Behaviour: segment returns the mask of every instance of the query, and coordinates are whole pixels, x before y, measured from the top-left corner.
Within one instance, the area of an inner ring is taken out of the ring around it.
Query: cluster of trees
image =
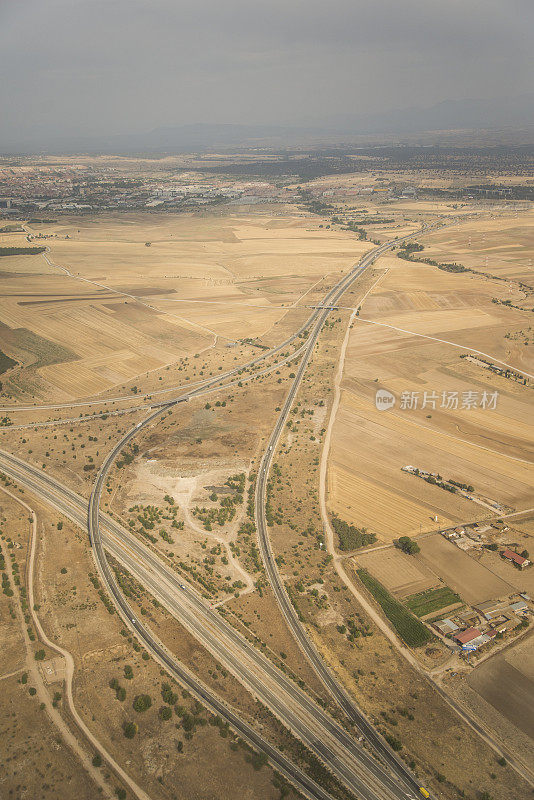
[[[409,260],[414,252],[419,252],[423,250],[424,246],[418,243],[414,242],[406,242],[397,254],[397,257]]]
[[[397,257],[402,258],[406,260],[415,261],[437,267],[438,269],[452,273],[466,273],[483,274],[487,277],[493,278],[494,276],[485,274],[456,263],[441,263],[430,258],[423,258],[415,259],[413,253],[423,251],[424,246],[416,243],[408,243],[397,253]]]
[[[117,679],[114,678],[109,681],[109,687],[115,691],[116,699],[122,702],[126,699],[126,689],[120,685]]]
[[[272,502],[274,497],[274,478],[270,478],[267,482],[266,489],[266,493],[265,512],[267,524],[271,528],[274,524],[281,525],[283,522],[282,508],[279,506],[275,509]],[[273,473],[276,475],[275,469],[276,465],[273,465]]]
[[[416,473],[421,477],[429,484],[438,486],[452,493],[458,492],[455,486],[451,485],[453,482],[444,481],[441,475],[433,476],[435,475],[421,475],[417,470]]]
[[[332,514],[332,525],[338,537],[340,550],[345,551],[353,550],[374,543],[377,537],[373,534],[369,534],[365,528],[360,529],[339,518],[336,514]]]
[[[206,530],[212,530],[213,524],[224,525],[235,517],[237,507],[243,503],[246,475],[242,473],[231,476],[224,484],[233,490],[233,494],[224,496],[219,502],[219,508],[195,507],[192,514],[202,521]],[[219,498],[214,490],[209,498],[214,502]]]
[[[393,541],[395,546],[404,552],[408,554],[415,554],[420,552],[420,548],[418,544],[408,536],[403,536],[398,539]]]
[[[346,228],[354,233],[358,234],[358,238],[363,241],[367,239],[367,234],[366,230],[353,222],[349,222]]]
[[[452,479],[449,479],[449,483],[460,488],[461,489],[471,493],[475,490],[474,489],[473,485],[463,483],[456,481]]]
[[[129,464],[133,461],[135,456],[139,451],[139,447],[135,442],[131,447],[130,451],[127,450],[122,452],[122,459],[116,462],[116,466],[120,469]]]
[[[147,711],[152,705],[152,700],[149,694],[141,694],[136,696],[133,702],[133,707],[136,712],[141,713]]]
[[[0,548],[0,570],[2,570],[2,590],[5,595],[9,597],[12,597],[14,593],[11,587],[8,575],[5,571],[5,559]]]
[[[129,508],[129,513],[138,512],[136,519],[140,524],[139,533],[149,539],[152,543],[156,543],[157,537],[150,533],[154,528],[156,524],[162,522],[162,520],[170,520],[173,528],[182,530],[185,522],[176,520],[179,511],[178,507],[174,505],[174,500],[170,495],[165,495],[164,499],[169,505],[170,509],[162,509],[157,506],[149,504],[148,506],[136,505]],[[161,538],[170,543],[174,542],[171,536],[167,533],[165,529],[160,529],[159,534]],[[132,530],[135,526],[135,519],[130,519],[128,524]]]
[[[115,608],[111,600],[106,592],[102,588],[100,582],[97,577],[90,573],[89,578],[95,589],[96,589],[101,600],[107,609],[108,613],[113,614],[115,613]]]
[[[249,475],[250,485],[247,491],[247,506],[246,510],[247,516],[251,519],[255,519],[255,501],[256,475],[252,473]]]

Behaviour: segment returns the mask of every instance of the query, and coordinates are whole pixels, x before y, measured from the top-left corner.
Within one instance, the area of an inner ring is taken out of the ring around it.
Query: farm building
[[[522,600],[513,603],[509,605],[510,610],[517,614],[518,613],[524,613],[528,611],[528,607],[527,603]]]
[[[475,628],[479,626],[478,625],[480,620],[478,613],[470,609],[461,612],[456,615],[456,619],[458,620],[459,624],[462,628],[466,626]]]
[[[474,606],[484,617],[488,621],[493,619],[502,615],[503,613],[509,606],[508,602],[496,601],[487,601]]]
[[[503,633],[515,629],[519,624],[519,620],[515,617],[506,617],[502,620],[494,620],[492,624],[493,630],[497,633]]]
[[[455,641],[462,645],[470,643],[482,635],[481,631],[476,628],[467,628],[467,629],[457,634],[453,637]]]
[[[434,627],[441,635],[446,636],[450,635],[459,630],[459,626],[454,623],[451,619],[445,618],[434,623]]]
[[[505,549],[501,554],[503,558],[512,562],[516,566],[522,569],[526,567],[530,564],[530,561],[517,553],[509,549]]]
[[[463,536],[459,536],[453,540],[455,545],[460,549],[465,551],[473,547],[473,540],[467,537],[462,535]]]
[[[489,633],[484,633],[469,642],[469,644],[473,645],[477,647],[481,647],[491,641],[494,635],[494,631]]]

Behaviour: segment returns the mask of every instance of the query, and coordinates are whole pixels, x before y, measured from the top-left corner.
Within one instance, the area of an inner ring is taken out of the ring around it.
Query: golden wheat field
[[[142,373],[162,367],[218,343],[265,335],[327,275],[335,275],[353,265],[369,246],[346,232],[321,229],[316,221],[282,206],[277,212],[256,210],[253,215],[235,212],[206,215],[124,214],[106,217],[62,217],[57,223],[39,226],[39,232],[51,238],[32,240],[33,245],[45,244],[50,251],[42,255],[3,257],[0,264],[2,277],[0,322],[5,326],[4,351],[31,371],[31,381],[14,374],[12,382],[21,395],[60,400],[93,395]],[[26,244],[25,234],[10,234],[13,243]]]
[[[534,428],[532,377],[525,384],[494,373],[463,357],[476,350],[493,363],[503,362],[528,375],[534,375],[534,341],[529,335],[530,316],[526,312],[491,302],[494,297],[507,297],[509,287],[502,282],[467,273],[453,274],[425,264],[415,264],[389,255],[379,261],[384,274],[354,321],[347,348],[339,409],[334,424],[328,474],[328,503],[332,510],[352,523],[369,528],[383,541],[477,519],[533,506],[533,476]],[[402,470],[407,464],[474,487],[479,503],[430,484]],[[394,407],[383,412],[375,407],[376,390],[385,388],[397,398]],[[507,239],[509,219],[501,238]],[[457,396],[457,408],[448,398]],[[443,257],[449,256],[444,242]]]

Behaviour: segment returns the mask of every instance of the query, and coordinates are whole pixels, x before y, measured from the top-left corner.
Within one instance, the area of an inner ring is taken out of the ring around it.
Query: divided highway
[[[148,590],[190,632],[302,741],[306,744],[357,797],[367,800],[396,800],[410,796],[398,791],[395,783],[379,763],[311,698],[213,609],[155,554],[129,531],[101,512],[99,525],[103,547],[131,572]],[[142,625],[117,588],[117,593],[112,595],[129,627],[158,660],[203,701],[207,703],[241,735],[272,758],[272,752],[261,745],[262,737],[257,735],[253,741],[247,726],[239,728],[235,723],[235,711],[229,716],[226,704],[185,669],[167,650],[148,628]],[[0,468],[19,483],[39,496],[82,528],[86,520],[86,500],[34,467],[9,454],[0,452]],[[297,785],[299,775],[283,770],[281,765],[273,761],[274,765]],[[105,561],[113,584],[116,578]]]
[[[405,764],[392,750],[357,706],[326,664],[309,637],[304,626],[300,621],[283,583],[274,558],[269,538],[265,507],[269,470],[279,441],[318,338],[331,309],[354,280],[385,251],[397,242],[389,242],[364,256],[356,269],[331,291],[323,303],[323,309],[307,341],[304,354],[259,466],[255,497],[255,518],[260,551],[268,578],[281,611],[294,637],[302,651],[324,685],[348,717],[353,721],[375,750],[390,767],[407,790],[419,793],[421,785]]]
[[[116,594],[112,594],[113,601],[125,623],[157,661],[211,711],[221,717],[237,733],[258,751],[266,754],[271,764],[305,795],[312,800],[332,800],[331,796],[320,786],[274,747],[220,698],[208,688],[170,653],[164,646],[137,618],[118,590]],[[0,462],[2,470],[20,484],[39,496],[74,522],[85,528],[87,502],[53,480],[45,481],[45,486],[37,473],[31,478],[25,469],[20,471],[8,454],[0,453]],[[125,558],[123,549],[117,547],[113,554],[127,565],[131,566]],[[359,795],[355,796],[376,798],[376,795]],[[141,577],[134,570],[133,574],[143,580],[145,576]],[[81,502],[74,501],[73,497]]]
[[[331,289],[303,326],[281,344],[244,365],[218,376],[195,389],[156,407],[117,443],[100,468],[90,497],[87,522],[93,553],[99,574],[117,609],[129,627],[158,661],[195,695],[257,749],[266,753],[271,763],[308,797],[326,800],[328,794],[269,743],[181,664],[137,617],[123,596],[105,555],[105,548],[127,567],[192,632],[301,739],[357,797],[363,800],[405,800],[419,791],[419,785],[401,761],[397,759],[332,675],[309,640],[294,611],[278,574],[270,546],[265,519],[265,487],[272,456],[284,424],[323,325],[336,302],[357,277],[384,252],[415,233],[379,246],[364,256],[353,270]],[[347,732],[230,626],[190,589],[179,583],[175,574],[130,534],[99,511],[101,493],[109,471],[119,453],[141,430],[154,422],[170,408],[195,396],[234,385],[238,380],[222,385],[222,381],[266,359],[285,348],[312,325],[312,331],[302,346],[284,361],[304,355],[262,461],[257,481],[256,506],[258,533],[266,570],[285,617],[304,652],[327,687],[351,720],[356,723],[388,767],[388,771],[364,750]],[[5,472],[35,491],[81,525],[87,504],[85,500],[34,468],[6,453],[0,453],[0,463]],[[100,522],[105,523],[105,533],[101,529]]]

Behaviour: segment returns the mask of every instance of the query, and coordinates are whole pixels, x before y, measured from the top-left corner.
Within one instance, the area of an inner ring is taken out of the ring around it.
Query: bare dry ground
[[[0,776],[0,795],[4,798],[39,798],[49,800],[62,796],[89,800],[95,796],[97,788],[74,753],[64,741],[45,710],[40,707],[40,697],[36,693],[28,661],[20,618],[17,613],[18,588],[11,583],[12,598],[3,591],[0,595],[0,640],[2,644],[0,651],[0,737],[2,744],[2,772]],[[1,541],[2,555],[6,561],[13,555],[22,576],[24,572],[28,526],[26,512],[2,491],[0,497]],[[29,659],[33,660],[33,652],[38,649],[40,643],[34,642]],[[54,684],[50,692],[61,690],[63,686]],[[9,547],[9,538],[17,543],[14,548]]]
[[[440,233],[433,233],[428,239],[428,245],[424,254],[441,261],[455,261],[482,272],[486,272],[532,284],[534,274],[532,260],[534,244],[534,213],[513,212],[508,214],[496,213],[483,220],[474,220]]]
[[[270,480],[273,491],[271,505],[278,518],[268,530],[281,573],[300,616],[321,653],[365,712],[383,732],[402,743],[401,756],[414,766],[423,783],[438,795],[454,798],[462,791],[468,796],[484,791],[513,800],[526,789],[509,768],[496,770],[496,757],[456,715],[433,689],[430,683],[403,658],[375,625],[340,579],[323,547],[323,532],[318,502],[318,457],[324,433],[324,407],[329,406],[337,356],[345,330],[347,312],[341,312],[323,333],[291,414],[291,425],[285,429]],[[438,665],[443,655],[439,645],[431,642],[421,655],[421,660],[429,669]],[[252,617],[252,630],[265,629],[265,621]],[[433,573],[423,562],[415,562],[425,576]],[[390,579],[402,582],[394,567]],[[379,564],[381,550],[373,554]],[[366,289],[374,280],[368,275]],[[234,602],[243,605],[244,598]]]
[[[210,715],[162,671],[125,632],[117,615],[109,613],[93,582],[91,557],[84,533],[68,521],[47,511],[36,501],[39,524],[39,548],[36,568],[38,613],[49,637],[71,652],[75,660],[74,699],[78,711],[94,735],[151,797],[172,800],[178,796],[214,800],[225,800],[229,792],[249,799],[263,797],[275,800],[280,792],[273,784],[273,772],[268,766],[256,770],[241,747],[234,747],[233,735],[207,723]],[[53,732],[47,731],[46,720],[35,699],[28,695],[28,685],[17,685],[17,676],[6,678],[5,687],[14,691],[3,695],[3,727],[8,745],[9,767],[3,785],[16,797],[94,797],[97,789],[88,782],[75,758]],[[123,574],[134,611],[142,615],[168,648],[194,672],[203,675],[212,688],[253,723],[258,717],[261,728],[277,742],[281,736],[250,695],[165,613],[157,609],[144,591]],[[6,520],[5,533],[13,539],[21,572],[23,574],[27,529],[19,511],[2,504]],[[167,680],[177,695],[170,720],[163,719],[160,712],[165,705],[161,688]],[[152,706],[142,713],[134,711],[133,700],[142,693],[151,696]],[[12,661],[2,663],[3,671],[21,670],[20,655],[13,654]],[[134,721],[139,728],[133,739],[124,738],[123,724]],[[122,698],[110,684],[114,678],[125,692]],[[64,691],[61,683],[53,682],[49,692]],[[186,727],[184,714],[194,718],[193,728]],[[27,492],[24,499],[33,503]],[[124,667],[131,668],[130,677]]]
[[[506,582],[514,587],[516,591],[525,592],[532,596],[534,593],[534,569],[530,568],[520,570],[515,567],[509,562],[501,558],[499,552],[495,552],[485,551],[482,555],[479,563],[490,570],[496,575]],[[525,549],[533,556],[533,537],[523,537],[512,534],[509,538],[508,541],[517,552],[521,552]]]
[[[91,800],[95,797],[96,787],[87,777],[71,750],[66,746],[50,723],[45,713],[39,710],[39,702],[28,695],[28,686],[20,686],[19,676],[3,679],[0,700],[0,735],[2,739],[2,755],[3,767],[0,788],[3,797],[38,798],[45,800],[55,800],[59,797],[78,798],[82,800]]]
[[[516,645],[478,665],[468,677],[468,684],[479,693],[485,700],[534,741],[534,650],[532,644],[532,635]]]
[[[258,207],[251,213],[169,218],[146,214],[94,221],[89,218],[62,220],[52,244],[52,260],[122,293],[136,294],[136,300],[70,278],[39,258],[44,275],[35,277],[37,296],[19,297],[27,282],[18,275],[7,277],[18,297],[5,299],[11,321],[69,349],[77,360],[45,344],[31,384],[35,396],[76,397],[124,386],[152,392],[160,382],[201,379],[255,350],[225,345],[241,336],[258,336],[268,345],[296,329],[306,315],[289,307],[307,291],[310,304],[370,246],[344,231],[319,229],[319,222],[285,208],[279,215]],[[509,296],[486,278],[449,274],[390,256],[343,301],[354,304],[386,266],[390,270],[366,302],[352,330],[330,473],[330,507],[354,524],[367,526],[383,540],[436,527],[435,514],[442,523],[487,515],[487,510],[400,471],[402,464],[412,463],[476,485],[477,491],[512,507],[525,507],[531,487],[528,468],[531,434],[524,386],[493,377],[461,359],[448,345],[365,324],[363,318],[381,321],[505,354],[515,347],[503,334],[524,325],[524,313],[491,304],[491,296]],[[284,437],[273,503],[283,517],[270,531],[281,569],[312,635],[334,669],[379,728],[403,741],[402,755],[446,797],[457,797],[457,789],[497,791],[502,799],[515,800],[525,786],[506,768],[494,780],[495,756],[391,646],[340,582],[324,550],[317,501],[319,457],[337,357],[349,311],[341,310],[323,333]],[[183,560],[188,579],[196,584],[191,568],[215,583],[210,597],[219,600],[223,582],[238,575],[229,557],[217,549],[217,536],[235,547],[234,553],[258,586],[254,592],[231,596],[224,608],[235,626],[264,642],[268,654],[324,699],[324,693],[284,624],[254,553],[255,539],[230,525],[203,532],[190,513],[196,504],[215,505],[206,488],[236,472],[252,470],[289,384],[289,366],[267,379],[219,395],[228,405],[214,407],[213,397],[181,405],[139,439],[140,449],[132,463],[114,471],[103,504],[126,521],[132,505],[162,505],[168,492],[176,501],[183,530],[162,522],[172,544],[155,529],[155,547],[176,563]],[[198,773],[206,774],[204,797],[277,797],[270,770],[257,772],[210,727],[198,725],[192,740],[156,714],[162,677],[121,632],[117,617],[109,615],[88,578],[87,545],[67,523],[60,533],[51,517],[41,539],[40,601],[48,631],[75,653],[80,676],[75,693],[88,723],[158,798],[165,800],[178,782],[187,796],[199,797]],[[96,468],[118,437],[141,417],[135,416],[34,431],[5,431],[1,441],[87,495]],[[152,603],[148,595],[124,577],[136,609],[187,664],[280,743],[284,738],[229,676],[225,676],[195,642]],[[490,389],[497,384],[502,395],[497,412],[377,412],[374,406],[374,389]],[[422,558],[410,560],[367,555],[377,576],[382,564],[391,589],[401,596],[438,579],[438,567]],[[451,206],[405,202],[393,225],[398,236]],[[132,713],[131,698],[143,690],[153,694],[154,705],[138,717],[140,733],[131,743],[123,738],[121,725]],[[486,571],[472,591],[495,593],[504,582]],[[128,693],[122,704],[108,687],[110,678],[118,678]],[[466,570],[461,564],[456,571],[465,595]],[[134,669],[132,681],[122,679],[126,664]],[[436,648],[429,647],[423,657],[432,665]],[[377,239],[392,232],[375,225]],[[24,358],[31,359],[31,342],[26,339]],[[47,283],[53,282],[53,295],[45,297]],[[198,360],[185,356],[203,350]]]

